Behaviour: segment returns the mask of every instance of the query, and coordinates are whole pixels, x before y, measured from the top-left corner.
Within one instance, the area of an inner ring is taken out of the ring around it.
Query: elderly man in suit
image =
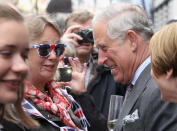
[[[128,3],[118,3],[113,5],[112,5],[95,16],[93,20],[93,32],[95,43],[99,49],[98,54],[98,62],[99,64],[108,66],[111,70],[112,75],[113,75],[116,82],[120,82],[124,84],[128,84],[127,90],[124,99],[123,105],[117,122],[114,128],[114,131],[173,131],[177,129],[177,105],[172,103],[162,102],[160,92],[156,84],[150,74],[151,67],[150,62],[149,41],[153,33],[150,22],[145,12],[138,6]]]

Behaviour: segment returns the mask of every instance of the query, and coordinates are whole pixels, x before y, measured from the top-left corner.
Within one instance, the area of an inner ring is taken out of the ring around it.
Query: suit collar
[[[123,105],[122,110],[120,114],[119,118],[121,122],[120,128],[122,128],[123,124],[123,121],[122,121],[125,116],[129,114],[134,105],[144,90],[145,90],[147,81],[151,78],[150,72],[151,68],[151,67],[150,63],[142,72],[136,82],[128,98],[127,99],[125,104]]]
[[[135,85],[136,82],[142,72],[150,63],[150,56],[147,58],[146,58],[144,62],[140,65],[136,71],[133,79],[131,83],[133,85]]]

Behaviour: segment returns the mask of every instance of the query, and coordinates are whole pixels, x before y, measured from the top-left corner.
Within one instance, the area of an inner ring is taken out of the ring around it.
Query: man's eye
[[[105,47],[100,48],[102,49],[102,51],[106,52],[107,50],[107,48]]]

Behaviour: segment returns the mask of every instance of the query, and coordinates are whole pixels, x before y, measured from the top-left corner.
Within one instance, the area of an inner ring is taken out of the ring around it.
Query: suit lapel
[[[147,87],[145,86],[148,80],[151,76],[150,75],[150,70],[151,70],[150,66],[151,68],[150,63],[144,70],[139,77],[134,86],[126,101],[127,102],[123,105],[122,110],[119,117],[120,121],[119,122],[121,121],[120,125],[119,126],[120,130],[121,129],[123,125],[123,121],[122,121],[124,117],[130,113],[130,112],[137,100],[145,89]]]
[[[97,72],[96,68],[97,64],[96,62],[91,63],[93,64],[90,74],[88,84],[86,88],[87,88],[87,92],[89,93],[92,92],[94,85],[93,87],[92,81],[94,80],[95,83],[95,80],[94,79],[96,78],[98,73]]]

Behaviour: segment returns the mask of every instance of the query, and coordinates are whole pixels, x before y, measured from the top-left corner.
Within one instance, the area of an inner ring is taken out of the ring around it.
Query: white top
[[[0,123],[0,131],[2,131],[3,127],[2,123],[1,125]]]

